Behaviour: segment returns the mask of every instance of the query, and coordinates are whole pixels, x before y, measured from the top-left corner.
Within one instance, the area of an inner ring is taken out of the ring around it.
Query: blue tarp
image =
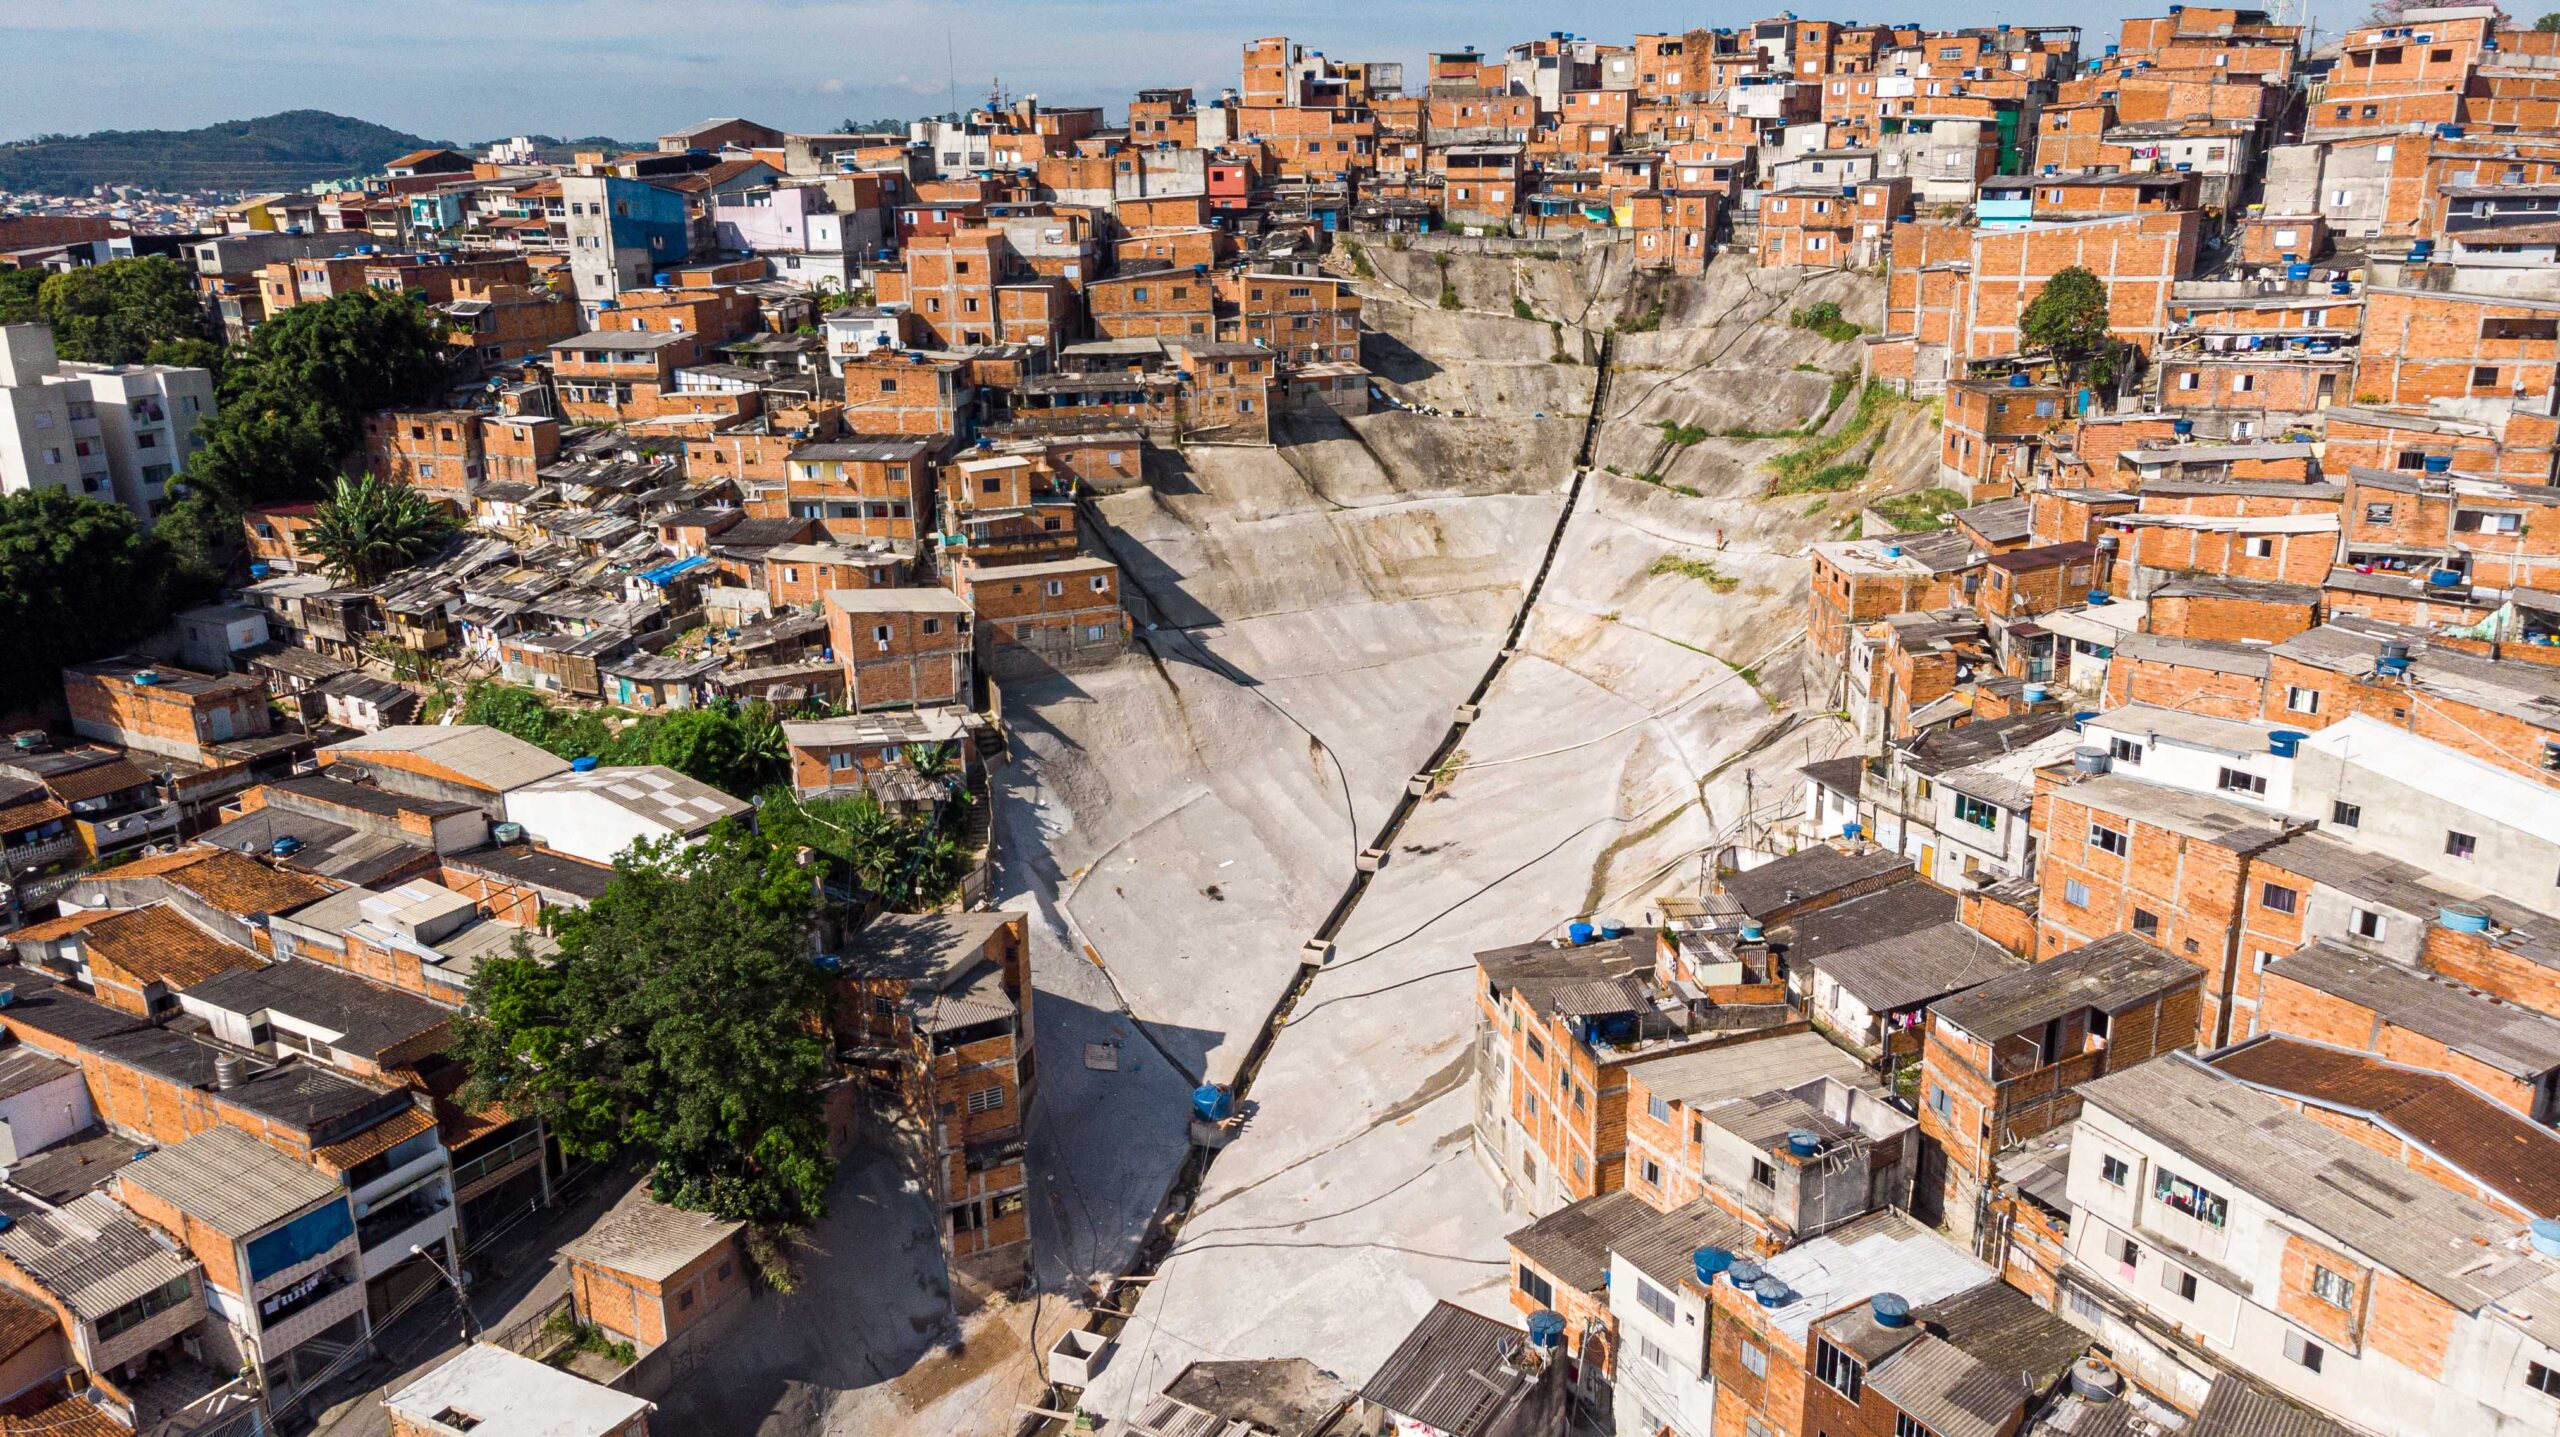
[[[702,556],[691,556],[643,572],[638,576],[646,582],[662,586],[679,576],[709,564],[710,560]]]

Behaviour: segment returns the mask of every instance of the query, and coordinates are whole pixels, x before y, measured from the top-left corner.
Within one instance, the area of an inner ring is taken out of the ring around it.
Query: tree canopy
[[[21,705],[46,701],[59,693],[62,667],[111,653],[165,625],[172,604],[193,595],[172,590],[177,584],[162,541],[144,534],[125,507],[47,487],[0,496],[0,704]]]
[[[219,571],[235,543],[242,511],[260,504],[318,499],[328,491],[348,453],[359,444],[363,417],[378,410],[434,402],[451,383],[451,372],[437,323],[419,297],[366,288],[284,310],[259,327],[223,372],[216,414],[201,427],[204,446],[186,462],[181,495],[171,510],[180,558],[203,570]]]
[[[302,541],[341,583],[365,586],[433,556],[456,529],[455,522],[446,510],[418,490],[383,482],[369,473],[355,479],[339,478],[329,498],[316,509]]]
[[[593,904],[560,915],[556,960],[521,951],[480,965],[453,1053],[471,1068],[462,1100],[540,1119],[571,1153],[600,1160],[633,1150],[653,1160],[653,1195],[678,1206],[760,1224],[802,1224],[820,1213],[831,1172],[820,1090],[830,1074],[824,1032],[827,984],[807,940],[817,903],[814,876],[790,849],[731,822],[689,848],[670,843],[638,845]]]
[[[787,772],[788,749],[771,706],[761,703],[686,709],[630,718],[617,724],[599,710],[557,707],[532,690],[483,680],[466,689],[458,721],[492,726],[564,758],[593,757],[606,764],[659,764],[744,799],[782,781]]]
[[[2543,14],[2535,23],[2534,30],[2540,33],[2551,33],[2560,32],[2560,12]]]
[[[221,352],[204,300],[187,268],[164,256],[145,256],[78,268],[44,277],[35,295],[35,317],[52,326],[57,353],[64,359],[108,364],[167,363],[219,368]]]
[[[2045,351],[2073,375],[2101,385],[2112,384],[2117,374],[2120,345],[2111,336],[2108,289],[2103,281],[2085,267],[2070,266],[2054,274],[2021,313],[2018,324],[2022,345]]]

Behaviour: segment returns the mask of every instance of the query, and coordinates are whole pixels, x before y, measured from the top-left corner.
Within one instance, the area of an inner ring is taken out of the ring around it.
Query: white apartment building
[[[198,430],[216,408],[212,376],[204,369],[151,365],[113,366],[59,361],[48,325],[0,325],[0,492],[13,493],[46,486],[123,505],[147,523],[168,507],[168,484],[202,443]]]
[[[2193,1407],[2222,1369],[2237,1370],[2355,1428],[2379,1433],[2468,1433],[2513,1437],[2560,1432],[2560,1263],[2514,1220],[2181,1053],[2085,1083],[2068,1165],[2069,1227],[2060,1312],[2099,1340],[2140,1384]],[[2544,1240],[2560,1253],[2560,1231]]]

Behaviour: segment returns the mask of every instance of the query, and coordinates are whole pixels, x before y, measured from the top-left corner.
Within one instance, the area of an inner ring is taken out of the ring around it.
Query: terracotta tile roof
[[[201,898],[222,911],[238,915],[286,912],[329,895],[331,888],[307,877],[269,868],[232,851],[208,846],[186,848],[170,854],[146,857],[94,875],[100,881],[156,876]]]
[[[0,1416],[0,1437],[113,1437],[131,1437],[130,1431],[88,1400],[78,1397],[66,1397],[56,1403],[24,1416]]]
[[[436,1119],[423,1109],[413,1108],[385,1120],[348,1139],[314,1148],[313,1153],[316,1163],[325,1170],[342,1172],[436,1126]]]
[[[77,933],[106,917],[111,916],[111,910],[89,910],[62,916],[20,928],[7,935],[9,942],[48,942]]]
[[[14,1356],[45,1336],[58,1330],[59,1322],[54,1312],[33,1302],[12,1289],[0,1287],[0,1358]]]
[[[81,950],[92,971],[105,976],[110,969],[138,986],[157,982],[177,992],[227,973],[266,966],[256,954],[216,938],[168,906],[157,904],[111,914],[81,931]]]
[[[2320,1108],[2362,1117],[2405,1137],[2534,1216],[2560,1212],[2560,1137],[2450,1077],[2386,1062],[2379,1058],[2279,1036],[2269,1036],[2213,1056],[2211,1064],[2231,1078]]]
[[[10,833],[32,828],[43,823],[68,817],[70,810],[61,802],[48,796],[0,808],[0,833]]]

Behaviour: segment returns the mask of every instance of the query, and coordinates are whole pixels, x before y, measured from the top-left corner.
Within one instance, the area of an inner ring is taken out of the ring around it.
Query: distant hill
[[[250,192],[297,189],[312,182],[361,173],[433,142],[379,125],[317,110],[298,110],[189,130],[104,131],[83,136],[50,136],[0,146],[0,189],[75,194],[100,184],[130,184],[171,191],[208,189]]]

